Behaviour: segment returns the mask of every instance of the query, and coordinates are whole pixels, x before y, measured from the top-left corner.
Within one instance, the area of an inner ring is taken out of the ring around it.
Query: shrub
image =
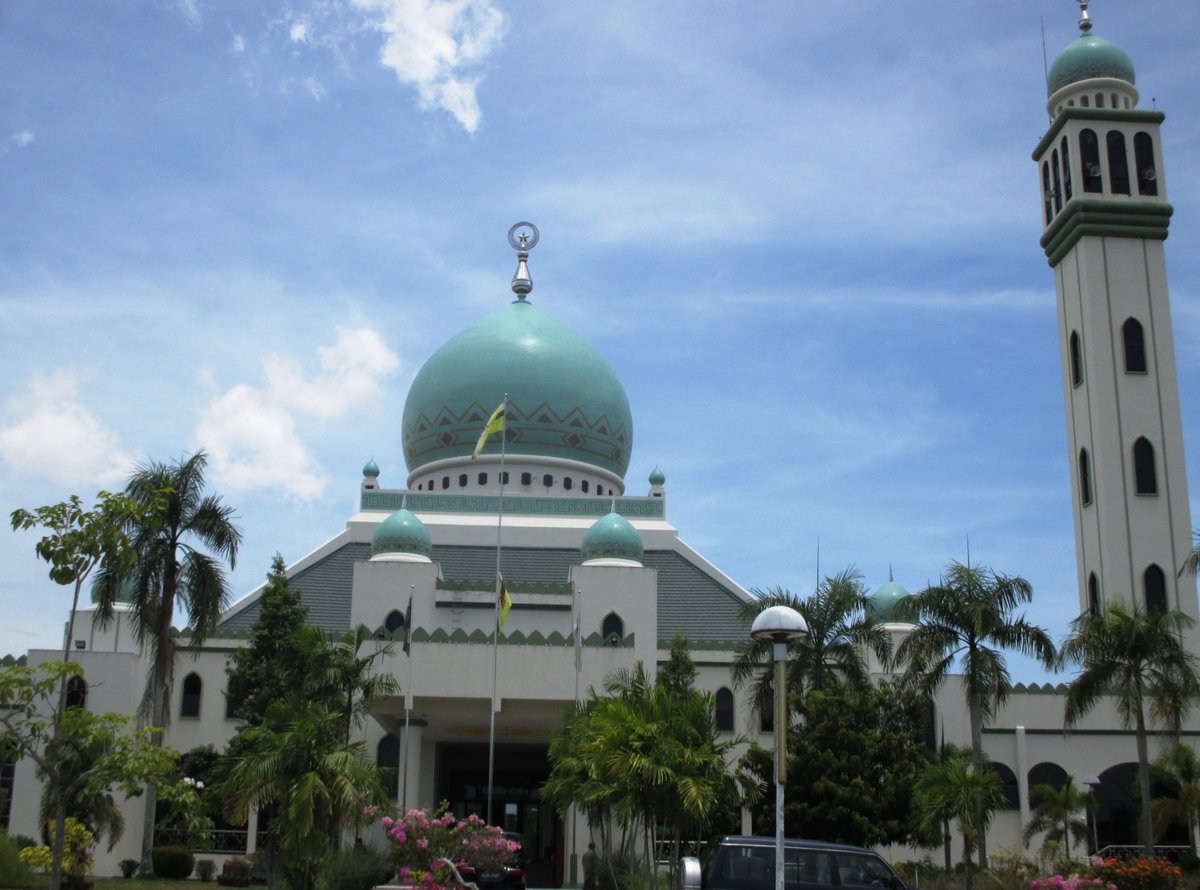
[[[124,878],[129,879],[133,877],[138,872],[140,865],[140,861],[136,859],[129,858],[123,859],[119,862],[119,867]]]
[[[1090,861],[1091,867],[1087,871],[1088,876],[1098,878],[1108,884],[1114,885],[1122,890],[1178,890],[1182,885],[1182,872],[1178,867],[1165,860],[1159,859],[1131,858],[1116,858],[1102,859],[1095,855]]]
[[[1192,853],[1188,852],[1182,854],[1176,863],[1185,874],[1189,874],[1200,871],[1200,857]]]
[[[152,863],[155,876],[169,880],[185,880],[190,876],[195,864],[194,856],[190,850],[185,847],[173,846],[162,846],[152,848]]]
[[[210,860],[200,860],[196,862],[195,871],[201,882],[210,882],[214,876],[216,868],[214,862]]]
[[[0,829],[0,887],[24,888],[38,886],[39,882],[34,876],[30,868],[19,859],[18,844]]]
[[[395,876],[395,869],[388,854],[368,847],[363,847],[333,854],[325,861],[321,871],[322,882],[326,890],[367,890],[381,884],[385,884]]]
[[[223,863],[222,871],[218,878],[218,883],[224,886],[249,886],[251,881],[252,867],[250,861],[241,857],[232,857]]]
[[[640,890],[649,886],[650,882],[643,863],[637,856],[630,854],[612,854],[612,855],[598,857],[596,864],[596,876],[597,890]]]
[[[24,848],[37,846],[37,841],[31,837],[21,834],[11,835],[11,838],[19,851]]]

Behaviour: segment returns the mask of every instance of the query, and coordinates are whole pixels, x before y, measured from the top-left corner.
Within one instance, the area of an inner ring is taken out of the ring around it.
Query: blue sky
[[[112,3],[17,0],[0,5],[0,511],[118,486],[136,461],[208,449],[211,485],[235,506],[246,540],[232,582],[238,596],[258,583],[276,550],[292,562],[338,531],[355,506],[362,464],[374,456],[389,488],[405,483],[399,425],[408,384],[423,361],[454,332],[507,301],[515,261],[504,235],[516,220],[534,220],[543,236],[530,261],[536,303],[575,327],[606,355],[627,387],[636,427],[627,492],[642,495],[656,463],[667,475],[668,515],[687,541],[748,587],[780,585],[807,594],[821,572],[857,565],[873,588],[894,576],[915,592],[970,545],[972,560],[1029,578],[1036,591],[1030,615],[1060,638],[1078,607],[1052,273],[1041,251],[1037,177],[1029,154],[1046,127],[1041,24],[1051,58],[1077,35],[1077,5],[1066,0],[973,4],[950,2],[593,3],[491,0],[122,0]],[[1091,6],[1097,33],[1119,43],[1135,60],[1143,106],[1163,109],[1166,192],[1175,207],[1167,253],[1192,493],[1200,479],[1200,105],[1195,79],[1200,10],[1193,0],[1099,1]],[[0,653],[59,645],[69,594],[48,582],[31,534],[0,533]]]

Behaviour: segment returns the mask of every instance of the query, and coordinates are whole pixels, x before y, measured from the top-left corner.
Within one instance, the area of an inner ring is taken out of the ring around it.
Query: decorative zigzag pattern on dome
[[[588,463],[596,463],[623,474],[627,461],[630,435],[623,422],[615,425],[606,414],[590,419],[578,404],[562,412],[544,401],[526,411],[516,399],[509,399],[508,420],[505,432],[508,450],[513,453],[573,458]],[[432,417],[422,411],[404,434],[407,464],[415,469],[432,459],[470,455],[491,412],[475,401],[462,410],[443,404]]]

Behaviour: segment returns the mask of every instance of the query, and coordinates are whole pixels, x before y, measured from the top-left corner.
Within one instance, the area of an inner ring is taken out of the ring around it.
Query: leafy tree
[[[275,554],[260,601],[260,612],[251,631],[249,645],[238,649],[233,655],[227,668],[227,700],[240,719],[251,726],[260,724],[267,708],[271,703],[281,700],[297,687],[297,679],[306,676],[308,667],[303,650],[297,644],[297,636],[305,625],[307,610],[302,606],[299,593],[289,586],[282,555]]]
[[[308,696],[323,702],[339,714],[343,741],[349,742],[354,728],[362,724],[367,703],[376,698],[395,694],[399,688],[394,675],[376,672],[376,661],[394,654],[393,643],[374,640],[372,633],[365,625],[360,625],[334,640],[318,628],[308,625],[299,630],[296,637],[298,651],[303,664],[304,677],[303,688]]]
[[[1080,791],[1073,777],[1068,776],[1062,785],[1039,784],[1030,789],[1030,801],[1034,806],[1032,817],[1023,830],[1023,840],[1027,845],[1037,834],[1044,834],[1044,844],[1063,844],[1067,861],[1072,859],[1071,847],[1072,839],[1087,846],[1088,826],[1086,818],[1079,818],[1078,814],[1086,811],[1090,797],[1088,793]]]
[[[921,821],[928,831],[938,830],[947,814],[954,819],[963,838],[968,890],[974,887],[974,868],[971,855],[979,846],[994,813],[1003,805],[1004,799],[999,775],[987,766],[976,768],[971,759],[964,755],[956,755],[928,766],[917,780],[914,801]]]
[[[1200,574],[1200,529],[1194,532],[1194,542],[1193,546],[1180,569],[1180,574],[1187,573],[1194,575]]]
[[[1012,684],[1002,650],[1013,650],[1035,658],[1049,670],[1058,666],[1057,650],[1047,632],[1014,611],[1032,600],[1032,586],[1023,578],[1001,574],[987,568],[951,562],[938,584],[929,587],[899,605],[900,614],[913,620],[917,627],[899,646],[896,659],[906,666],[906,676],[931,699],[958,663],[961,663],[961,680],[966,698],[970,720],[973,761],[976,771],[983,771],[985,764],[982,742],[983,726],[994,717],[997,709],[1007,698]],[[987,865],[986,832],[981,830],[979,848],[981,868]],[[986,829],[982,815],[974,821]]]
[[[137,555],[131,565],[103,563],[93,586],[100,622],[111,620],[116,602],[127,597],[132,609],[133,630],[138,641],[150,647],[151,663],[141,715],[160,731],[155,737],[161,744],[161,730],[168,725],[175,663],[174,617],[177,605],[187,611],[195,645],[201,645],[213,631],[230,594],[221,561],[234,568],[242,534],[232,521],[234,511],[217,496],[205,494],[206,453],[200,451],[175,463],[149,462],[139,466],[126,485],[125,495],[148,512],[128,522],[125,530]],[[156,792],[153,783],[147,787],[142,853],[143,872],[152,870],[150,857],[153,841]],[[212,550],[219,559],[198,548]]]
[[[387,797],[376,768],[368,761],[363,743],[344,742],[342,714],[322,703],[294,694],[268,708],[261,724],[241,730],[242,751],[221,790],[226,800],[226,817],[236,824],[245,824],[252,810],[271,809],[274,814],[268,829],[272,848],[278,851],[282,875],[270,868],[272,887],[285,886],[302,890],[311,890],[320,866],[340,829],[359,827],[364,806],[385,804]]]
[[[803,726],[789,731],[785,820],[789,835],[821,837],[826,840],[864,846],[936,843],[940,835],[920,830],[912,808],[912,794],[918,775],[934,758],[924,741],[927,718],[924,701],[914,692],[890,683],[879,687],[846,687],[810,692],[802,704]],[[770,787],[773,781],[773,752],[754,744],[741,761],[742,770],[755,777],[760,787]],[[756,800],[751,811],[756,833],[773,835],[774,797],[764,796]]]
[[[700,833],[717,812],[721,799],[739,795],[726,766],[726,758],[736,741],[719,741],[712,695],[693,691],[683,692],[681,680],[695,670],[685,652],[677,646],[665,680],[651,684],[640,661],[631,672],[617,672],[606,679],[603,696],[592,689],[587,700],[576,705],[552,739],[549,754],[551,773],[543,788],[543,797],[563,812],[573,804],[580,806],[599,835],[606,854],[612,852],[611,822],[625,828],[620,855],[628,853],[629,840],[641,831],[646,868],[649,862],[651,833],[656,824],[665,824],[675,835]]]
[[[1182,635],[1194,622],[1180,611],[1144,612],[1136,603],[1130,608],[1114,602],[1101,613],[1082,615],[1073,622],[1072,633],[1063,646],[1063,661],[1082,666],[1079,675],[1069,684],[1065,702],[1065,720],[1068,725],[1076,724],[1102,699],[1110,696],[1124,725],[1135,729],[1141,802],[1151,801],[1151,781],[1147,734],[1148,722],[1158,723],[1177,735],[1200,688],[1200,662],[1182,644]],[[1147,858],[1153,858],[1154,845],[1151,806],[1142,805],[1138,828]]]
[[[788,682],[790,694],[801,696],[808,689],[828,690],[844,683],[862,686],[869,681],[869,669],[864,657],[864,649],[871,649],[883,664],[891,663],[891,637],[866,613],[867,593],[861,573],[851,566],[837,574],[824,579],[810,597],[802,598],[778,586],[765,591],[754,590],[755,598],[741,607],[738,617],[749,627],[759,613],[772,606],[783,605],[794,609],[802,615],[808,627],[808,634],[789,643]],[[731,673],[734,686],[741,687],[754,678],[753,699],[756,713],[769,713],[773,701],[772,680],[773,650],[771,641],[755,639],[738,643]]]
[[[83,671],[77,664],[51,661],[35,669],[23,666],[0,667],[0,698],[7,706],[0,710],[0,727],[11,749],[31,759],[53,802],[53,819],[56,829],[51,840],[51,890],[61,890],[67,808],[70,802],[96,800],[116,789],[130,797],[141,793],[143,782],[156,781],[169,774],[178,755],[172,750],[153,743],[154,728],[134,729],[129,718],[113,713],[98,715],[82,708],[70,708],[60,713],[56,703],[64,677],[82,677]]]
[[[1172,824],[1179,823],[1187,826],[1189,849],[1194,856],[1197,850],[1196,834],[1200,819],[1200,759],[1191,747],[1178,742],[1151,764],[1152,778],[1160,785],[1170,789],[1172,795],[1152,800],[1152,818],[1156,838],[1161,838]]]

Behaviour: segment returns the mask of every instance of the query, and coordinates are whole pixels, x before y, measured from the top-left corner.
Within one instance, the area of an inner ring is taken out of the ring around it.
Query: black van
[[[784,854],[784,877],[786,890],[832,890],[837,887],[855,890],[910,890],[884,859],[874,852],[864,848],[810,840],[786,839]],[[719,839],[709,848],[706,865],[702,868],[698,859],[685,858],[680,871],[682,890],[775,890],[775,837],[726,836]]]

